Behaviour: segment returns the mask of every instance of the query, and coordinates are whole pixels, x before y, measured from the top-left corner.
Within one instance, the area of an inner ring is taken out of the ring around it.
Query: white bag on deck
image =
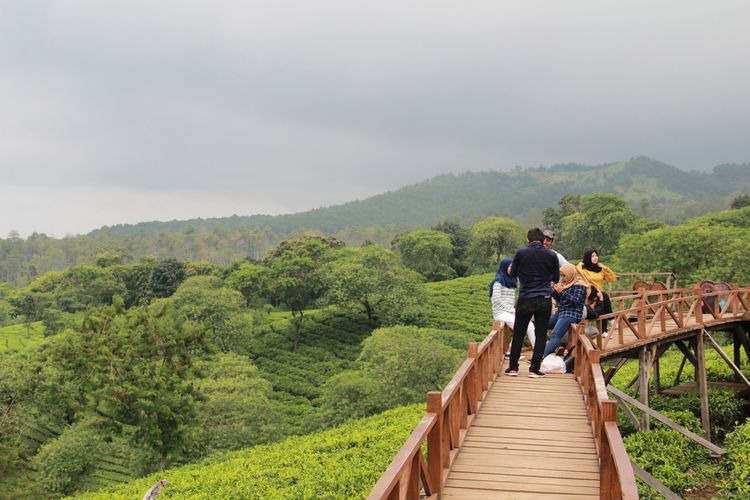
[[[566,367],[563,358],[554,354],[550,354],[542,360],[541,369],[544,373],[557,374],[562,374],[566,373]]]

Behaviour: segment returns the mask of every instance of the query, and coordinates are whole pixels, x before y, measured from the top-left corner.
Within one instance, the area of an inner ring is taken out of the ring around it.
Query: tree
[[[737,209],[745,207],[750,205],[750,195],[745,194],[735,197],[732,201],[730,207],[733,209]]]
[[[170,300],[176,308],[177,313],[183,315],[190,321],[194,323],[194,327],[200,332],[204,333],[211,343],[225,353],[237,348],[244,331],[249,327],[243,315],[245,301],[240,293],[235,290],[221,287],[221,280],[213,276],[197,276],[188,279],[180,286]]]
[[[457,276],[461,277],[466,275],[468,268],[466,261],[470,238],[470,232],[466,228],[455,222],[445,221],[436,225],[431,229],[446,233],[450,236],[453,249],[452,259],[450,265],[455,271]]]
[[[747,251],[747,241],[750,241],[750,229],[737,227],[713,226],[691,221],[682,225],[674,227],[664,227],[641,234],[623,236],[621,243],[616,255],[618,263],[624,271],[673,271],[684,284],[696,283],[705,279],[741,283],[750,282],[750,255]]]
[[[281,302],[289,307],[294,317],[302,316],[305,309],[315,300],[321,296],[323,289],[318,270],[328,254],[335,248],[340,248],[339,241],[334,238],[314,237],[307,236],[302,238],[283,242],[270,253],[266,261],[270,271],[271,285],[271,293]]]
[[[391,323],[396,321],[401,311],[422,302],[423,293],[420,287],[421,278],[417,273],[402,266],[397,256],[391,251],[376,245],[371,245],[366,247],[340,250],[333,260],[322,268],[321,276],[326,287],[326,297],[330,303],[345,306],[355,304],[364,308],[370,320],[376,322]]]
[[[160,261],[156,265],[151,274],[150,284],[152,293],[155,297],[162,298],[171,296],[177,289],[187,276],[186,267],[184,263],[172,258]]]
[[[519,224],[510,219],[498,217],[489,217],[475,224],[470,230],[471,238],[469,248],[470,269],[475,273],[487,272],[496,270],[504,255],[512,255],[525,241],[525,231]]]
[[[216,451],[237,449],[276,440],[280,434],[276,412],[272,409],[269,398],[272,392],[271,383],[264,379],[259,371],[246,357],[231,353],[220,355],[200,367],[204,376],[196,382],[202,399],[197,408],[196,431],[196,456],[204,456]]]
[[[615,251],[621,235],[630,232],[636,225],[637,218],[623,199],[611,194],[595,194],[581,198],[581,210],[563,218],[563,225],[558,245],[561,252],[574,258],[582,255],[587,249],[596,248],[601,255],[610,255]]]
[[[82,311],[91,306],[107,305],[112,303],[112,298],[116,295],[125,295],[126,291],[125,286],[115,278],[110,269],[106,269],[90,265],[79,265],[68,269],[63,274],[58,285],[54,288],[54,296],[58,307],[65,312],[75,312]]]
[[[271,282],[269,269],[263,266],[257,265],[247,262],[243,262],[224,280],[224,286],[231,288],[240,292],[244,296],[247,306],[259,306],[266,302],[270,291]]]
[[[329,425],[340,423],[343,419],[370,415],[391,408],[421,401],[428,390],[441,390],[451,377],[464,358],[464,351],[454,347],[456,334],[446,331],[405,326],[396,326],[377,330],[363,342],[363,348],[354,369],[339,373],[327,381],[322,392],[323,415]],[[469,340],[464,337],[461,344]]]
[[[581,210],[582,206],[582,195],[565,194],[558,202],[558,208],[549,207],[544,209],[543,214],[543,223],[546,229],[550,229],[556,233],[556,238],[560,239],[562,235],[563,223],[564,218]]]
[[[449,265],[453,251],[450,236],[442,232],[433,230],[417,230],[403,236],[396,242],[396,247],[400,253],[402,261],[406,267],[420,273],[427,281],[441,281],[455,277],[455,271]]]

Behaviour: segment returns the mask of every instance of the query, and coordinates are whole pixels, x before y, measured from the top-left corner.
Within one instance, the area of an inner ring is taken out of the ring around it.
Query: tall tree
[[[468,270],[468,266],[466,261],[468,249],[470,241],[470,231],[456,222],[444,221],[431,228],[445,233],[450,236],[453,249],[451,262],[451,266],[459,277],[465,276]]]
[[[402,236],[396,243],[396,247],[400,254],[402,261],[406,267],[420,273],[427,281],[439,281],[453,278],[456,274],[450,264],[453,252],[450,236],[440,231],[430,230],[417,230]]]
[[[331,303],[345,306],[354,304],[363,308],[371,321],[385,323],[395,322],[402,310],[421,303],[423,293],[419,285],[421,279],[417,273],[403,267],[394,253],[378,245],[370,245],[362,248],[340,250],[334,259],[323,267],[321,275],[326,287],[326,296]]]
[[[475,224],[470,230],[471,236],[469,251],[470,268],[473,273],[478,273],[492,271],[496,269],[504,255],[513,254],[525,241],[525,231],[519,224],[510,219],[499,217],[489,217]]]

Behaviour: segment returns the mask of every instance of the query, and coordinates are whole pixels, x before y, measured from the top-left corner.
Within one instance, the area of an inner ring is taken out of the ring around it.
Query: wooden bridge
[[[576,357],[574,374],[550,375],[542,379],[528,379],[522,371],[518,377],[497,377],[503,369],[510,330],[498,323],[481,344],[469,343],[468,357],[443,391],[427,393],[427,412],[370,493],[368,499],[483,498],[529,499],[534,498],[638,498],[635,474],[669,498],[679,498],[629,460],[616,422],[618,403],[639,429],[646,430],[652,415],[721,456],[724,450],[710,443],[704,339],[716,348],[734,371],[736,380],[750,388],[750,383],[739,369],[742,348],[750,361],[750,342],[742,323],[750,320],[750,287],[740,288],[735,285],[732,289],[704,294],[699,287],[650,291],[644,290],[611,299],[615,312],[596,320],[600,334],[603,319],[610,319],[609,337],[597,336],[593,344],[582,325],[572,325],[570,348]],[[648,408],[649,375],[653,367],[655,388],[661,389],[657,359],[674,344],[684,355],[675,386],[687,360],[694,365],[697,385],[701,395],[701,410],[705,439],[693,434]],[[640,360],[639,376],[634,380],[641,399],[637,401],[607,384],[613,375],[631,357]],[[710,335],[711,330],[733,331],[734,359],[728,357]],[[642,413],[639,421],[627,405],[637,406]],[[603,359],[611,364],[605,372],[600,364]],[[618,399],[609,399],[609,390]]]

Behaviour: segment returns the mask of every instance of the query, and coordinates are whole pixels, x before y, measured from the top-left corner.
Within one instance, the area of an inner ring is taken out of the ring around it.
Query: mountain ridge
[[[640,156],[629,160],[592,166],[573,163],[506,171],[492,170],[441,175],[363,199],[301,212],[277,215],[256,214],[252,215],[165,221],[155,221],[107,226],[91,231],[89,236],[101,231],[134,234],[164,231],[187,230],[190,226],[259,229],[268,228],[277,233],[287,233],[302,229],[316,229],[326,233],[334,233],[347,227],[402,226],[406,228],[427,227],[448,218],[468,223],[488,215],[498,215],[521,218],[530,212],[554,205],[564,194],[591,194],[597,192],[609,192],[623,197],[631,203],[661,204],[729,195],[750,186],[750,164],[725,164],[715,166],[711,172],[686,171],[644,156]]]

